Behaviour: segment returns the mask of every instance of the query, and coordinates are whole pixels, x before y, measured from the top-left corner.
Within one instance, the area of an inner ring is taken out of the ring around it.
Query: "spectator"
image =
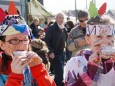
[[[86,25],[88,18],[88,13],[84,11],[80,10],[78,13],[78,15],[79,25],[77,26],[72,29],[71,30],[69,34],[67,42],[67,45],[68,51],[69,49],[72,53],[72,57],[73,55],[74,57],[79,50],[87,47],[87,44],[84,37],[85,37],[86,29]]]
[[[47,30],[50,25],[53,25],[54,21],[52,19],[44,30],[46,34],[46,32]],[[53,75],[54,73],[53,66],[52,68],[51,59],[50,62],[50,75]]]
[[[68,35],[69,38],[69,33],[72,28],[74,28],[74,23],[73,22],[69,20],[70,21],[67,21],[65,25],[67,29]],[[66,61],[67,61],[71,58],[72,52],[67,49],[69,48],[66,48]]]
[[[35,52],[42,58],[43,62],[44,63],[47,70],[48,71],[49,71],[50,65],[48,55],[48,49],[45,43],[45,42],[40,39],[33,39],[31,43],[32,49],[34,52]]]
[[[55,21],[50,21],[46,28],[43,30],[46,32],[49,26],[53,24],[54,22]]]
[[[69,21],[66,22],[66,26],[68,34],[70,32],[73,27],[74,29],[74,23],[73,22],[69,20]]]
[[[46,33],[45,40],[49,50],[49,57],[51,61],[51,63],[53,67],[55,75],[54,81],[55,80],[57,86],[64,86],[63,81],[62,83],[63,77],[63,73],[64,59],[64,55],[65,57],[64,52],[64,48],[66,47],[65,43],[66,44],[67,35],[64,25],[64,15],[62,13],[58,13],[56,16],[56,21],[53,25],[49,26],[47,31]]]
[[[70,21],[71,20],[69,16],[67,16],[67,21]]]
[[[38,33],[39,37],[38,38],[44,41],[45,35],[44,29],[43,28],[39,28],[38,30],[39,32]]]
[[[101,15],[90,18],[90,19],[87,24],[87,31],[86,40],[89,45],[90,45],[90,49],[88,50],[84,50],[80,51],[80,53],[76,56],[70,59],[67,63],[64,70],[64,79],[66,86],[114,86],[115,84],[115,69],[114,71],[115,65],[115,58],[114,60],[115,54],[115,47],[113,51],[113,48],[111,47],[114,47],[114,34],[115,36],[114,29],[115,21],[113,19],[106,15]],[[102,51],[103,47],[105,49]]]
[[[30,26],[30,27],[32,31],[33,36],[36,38],[38,38],[39,37],[38,32],[39,20],[40,19],[35,18]]]
[[[46,27],[45,20],[44,19],[40,19],[40,27],[44,29]]]
[[[14,15],[6,15],[5,18],[0,26],[0,71],[1,75],[0,76],[6,75],[8,78],[4,79],[7,81],[5,82],[4,80],[2,84],[1,82],[0,85],[4,86],[15,86],[13,85],[20,86],[38,86],[39,83],[39,86],[56,86],[54,82],[50,76],[48,74],[42,63],[42,61],[40,57],[35,53],[31,51],[30,51],[29,47],[29,43],[31,39],[30,38],[30,33],[28,27],[28,26],[25,21],[24,21],[20,15],[16,15],[12,14]],[[26,52],[25,55],[18,54],[20,52],[24,52],[24,51]],[[4,14],[3,10],[1,9],[0,9],[1,14]],[[18,55],[16,57],[15,55],[16,53]],[[15,9],[16,8],[12,9],[15,10]],[[2,15],[1,15],[1,16],[5,17]],[[2,85],[3,84],[5,85]]]

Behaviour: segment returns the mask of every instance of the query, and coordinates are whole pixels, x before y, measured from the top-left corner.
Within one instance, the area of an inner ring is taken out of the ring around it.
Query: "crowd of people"
[[[0,20],[0,86],[14,86],[14,84],[17,86],[115,86],[115,80],[114,82],[115,76],[115,50],[114,46],[115,24],[115,20],[114,20],[110,17],[108,15],[104,14],[105,10],[100,12],[96,16],[90,17],[90,12],[89,15],[87,11],[79,10],[77,17],[79,22],[78,21],[75,25],[71,19],[72,18],[67,17],[67,21],[66,22],[64,21],[65,15],[62,13],[58,13],[55,17],[55,21],[51,21],[46,25],[44,21],[45,20],[41,20],[42,24],[40,24],[40,20],[38,18],[34,18],[32,23],[28,26],[27,24],[23,17],[17,13],[17,11],[16,6],[12,9],[16,11],[10,11],[9,9],[7,13],[1,8],[0,9],[0,15],[1,13]],[[52,76],[53,74],[54,78]]]

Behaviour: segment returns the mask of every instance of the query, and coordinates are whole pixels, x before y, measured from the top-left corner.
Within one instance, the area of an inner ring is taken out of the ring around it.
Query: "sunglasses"
[[[84,19],[86,20],[79,20],[79,22],[84,22],[88,20],[89,19]]]
[[[16,45],[20,43],[21,42],[24,44],[29,44],[30,40],[20,40],[16,39],[12,39],[7,41],[5,41],[11,44]]]

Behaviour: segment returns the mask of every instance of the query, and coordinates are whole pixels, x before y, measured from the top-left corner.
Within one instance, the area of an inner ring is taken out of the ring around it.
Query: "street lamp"
[[[93,0],[93,1],[96,6],[96,0]]]
[[[76,0],[75,1],[75,16],[77,20],[77,9]]]
[[[86,10],[87,8],[87,0],[86,1]]]

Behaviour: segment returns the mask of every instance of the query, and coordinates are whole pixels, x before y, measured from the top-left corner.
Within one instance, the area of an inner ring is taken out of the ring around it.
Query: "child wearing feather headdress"
[[[89,12],[91,17],[88,21],[87,23],[86,32],[86,36],[85,38],[87,42],[90,46],[90,49],[85,50],[81,50],[78,55],[70,59],[67,63],[64,69],[64,78],[65,86],[115,86],[115,58],[114,60],[115,56],[114,38],[115,32],[115,21],[111,18],[103,13],[105,13],[106,5],[106,3],[104,3],[102,7],[101,7],[99,11],[95,10],[96,12],[91,13]],[[90,11],[91,9],[91,8],[95,7],[92,1],[90,4],[93,7],[90,7]],[[98,13],[98,15],[95,15],[95,13]]]

